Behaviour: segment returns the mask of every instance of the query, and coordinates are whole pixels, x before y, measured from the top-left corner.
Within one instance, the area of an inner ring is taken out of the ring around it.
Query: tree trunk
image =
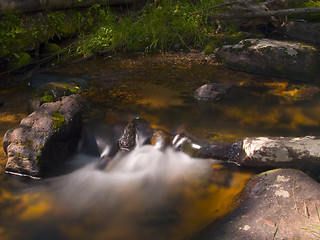
[[[5,12],[18,10],[22,12],[39,11],[44,10],[63,9],[70,8],[85,7],[90,6],[94,4],[98,4],[103,3],[111,5],[120,4],[128,4],[145,0],[44,0],[0,0],[0,14],[7,13]]]

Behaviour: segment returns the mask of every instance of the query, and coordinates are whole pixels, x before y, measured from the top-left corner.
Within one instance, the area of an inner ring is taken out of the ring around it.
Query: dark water
[[[212,65],[161,63],[150,56],[128,59],[97,59],[84,63],[64,66],[34,76],[31,80],[31,86],[41,85],[45,81],[67,81],[75,77],[89,80],[92,87],[81,95],[90,102],[84,114],[85,128],[88,136],[97,143],[98,149],[91,155],[81,149],[68,163],[71,172],[58,177],[44,180],[23,179],[5,175],[3,169],[6,159],[3,151],[0,156],[1,167],[0,184],[0,239],[182,239],[195,233],[229,212],[236,207],[236,198],[253,173],[231,164],[224,164],[215,160],[193,159],[186,155],[169,148],[163,152],[149,146],[143,146],[126,155],[116,155],[113,167],[107,170],[97,170],[96,165],[100,155],[106,154],[121,134],[126,123],[136,117],[145,118],[155,128],[163,129],[170,132],[185,131],[196,137],[213,142],[231,143],[249,136],[292,136],[319,135],[319,126],[320,100],[316,85],[292,83],[285,79],[268,78],[234,71]],[[3,80],[1,84],[0,101],[5,103],[0,108],[0,132],[2,137],[6,130],[18,126],[19,121],[28,113],[27,100],[32,90],[26,83],[17,86],[13,81],[21,76],[14,76]],[[231,82],[235,85],[225,97],[215,102],[197,102],[192,95],[199,86],[209,82]]]

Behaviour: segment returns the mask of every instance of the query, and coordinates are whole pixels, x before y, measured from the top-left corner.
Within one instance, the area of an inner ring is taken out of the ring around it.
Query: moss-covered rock
[[[71,80],[70,82],[50,82],[39,87],[34,90],[32,94],[32,97],[29,104],[32,111],[37,109],[38,107],[44,103],[47,103],[57,101],[61,99],[62,97],[67,96],[78,93],[85,90],[85,89],[89,87],[89,83],[82,79],[76,79],[75,81]]]
[[[36,177],[43,177],[51,174],[59,167],[61,167],[61,163],[65,160],[75,151],[81,135],[82,119],[81,121],[80,105],[75,96],[64,97],[61,101],[50,103],[45,103],[34,112],[22,120],[18,128],[9,131],[5,134],[3,144],[4,150],[7,155],[8,159],[5,170],[11,173]]]
[[[46,43],[44,50],[45,50],[45,54],[54,54],[62,52],[62,50],[57,44],[53,43],[48,43],[47,45]]]
[[[20,54],[15,54],[15,58],[10,61],[9,60],[8,68],[10,69],[18,67],[21,67],[31,63],[33,60],[31,56],[27,53],[22,53]]]

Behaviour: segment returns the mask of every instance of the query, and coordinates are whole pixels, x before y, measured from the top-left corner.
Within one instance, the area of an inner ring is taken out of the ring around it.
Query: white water
[[[99,206],[100,210],[112,209],[122,207],[139,205],[148,208],[157,208],[173,196],[181,184],[185,184],[186,182],[195,181],[204,176],[210,171],[211,160],[192,159],[187,155],[169,148],[164,151],[161,151],[150,145],[144,145],[128,153],[118,153],[104,170],[97,169],[96,159],[88,156],[79,154],[75,157],[74,161],[82,162],[86,161],[90,163],[80,169],[68,175],[61,177],[54,181],[54,185],[60,200],[67,204],[77,212],[81,212],[89,208]],[[106,146],[102,152],[105,156],[110,147]]]

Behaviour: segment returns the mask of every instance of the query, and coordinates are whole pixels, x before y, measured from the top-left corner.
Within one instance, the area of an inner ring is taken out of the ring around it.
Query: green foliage
[[[6,15],[0,18],[0,56],[2,55],[6,55],[12,52],[9,48],[9,46],[13,41],[13,39],[16,39],[17,35],[24,31],[22,27],[22,24],[19,18],[19,14],[16,12],[11,12]]]
[[[320,1],[314,1],[310,0],[312,1],[301,1],[294,7],[320,7]],[[311,21],[319,21],[320,19],[320,14],[318,13],[313,13],[309,14],[303,14],[299,17]]]
[[[107,10],[101,14],[106,16],[99,29],[90,35],[83,38],[77,49],[77,53],[87,56],[92,54],[110,49],[114,49],[128,51],[142,51],[151,52],[160,50],[162,51],[177,47],[186,49],[191,48],[202,48],[214,35],[214,26],[207,23],[207,19],[206,10],[215,5],[223,1],[202,0],[195,4],[191,1],[183,0],[174,1],[174,0],[162,0],[152,2],[145,6],[144,10],[138,15],[134,12],[129,11],[125,14],[120,16]]]
[[[304,2],[303,6],[306,7],[320,7],[320,2],[318,1],[306,1],[308,2]]]
[[[126,9],[120,12],[113,12],[107,7],[100,4],[95,4],[89,8],[78,10],[51,11],[34,14],[36,15],[28,16],[16,12],[0,17],[0,57],[13,58],[16,53],[27,52],[31,50],[37,51],[41,43],[47,43],[54,38],[64,38],[77,35],[78,40],[60,52],[69,52],[69,57],[74,55],[87,56],[97,53],[111,50],[124,51],[144,51],[148,52],[163,51],[170,49],[185,49],[196,48],[201,49],[208,43],[216,40],[215,30],[216,26],[208,23],[207,18],[208,13],[214,11],[222,11],[223,9],[213,7],[224,2],[223,0],[201,0],[197,1],[187,0],[156,0],[148,2],[141,10],[132,10]],[[232,21],[220,21],[219,26],[224,32],[231,33],[235,32]]]
[[[307,7],[320,7],[320,1],[309,1],[305,3],[304,6]],[[318,13],[313,13],[311,14],[306,18],[313,21],[319,21],[320,19],[320,14]]]
[[[17,12],[12,12],[0,17],[0,57],[14,58],[17,53],[25,52],[34,50],[38,50],[41,43],[46,43],[55,38],[63,38],[82,33],[83,34],[91,30],[91,27],[97,23],[96,19],[101,20],[101,15],[92,12],[97,11],[94,7],[87,10],[67,10],[42,12],[32,15],[27,15]]]
[[[211,41],[206,45],[203,51],[206,54],[210,54],[214,53],[215,49],[216,49],[224,45],[225,44],[223,40],[222,38],[221,40],[221,37],[216,36],[218,37],[213,37]]]

